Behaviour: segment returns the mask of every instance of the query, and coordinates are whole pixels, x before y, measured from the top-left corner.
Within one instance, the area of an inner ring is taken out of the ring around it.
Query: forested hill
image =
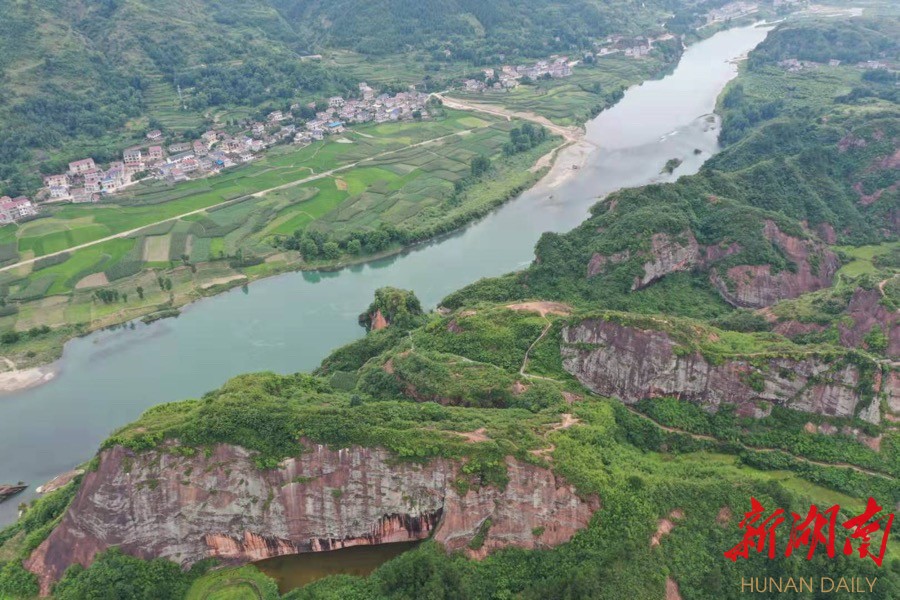
[[[780,28],[771,35],[765,44],[753,53],[751,65],[756,68],[775,61],[790,59],[824,62],[835,60],[854,62],[882,59],[897,60],[900,56],[900,24],[896,19],[866,20],[854,19],[849,21],[817,22],[805,22],[793,26]]]
[[[579,51],[609,33],[643,33],[663,21],[664,7],[680,0],[584,0],[574,3],[545,0],[504,0],[495,3],[470,0],[394,0],[321,2],[312,0],[113,0],[38,1],[0,0],[0,192],[13,195],[31,191],[39,185],[38,167],[45,173],[58,172],[61,166],[85,153],[104,163],[141,138],[147,129],[161,128],[182,132],[208,127],[211,115],[225,113],[224,119],[246,116],[266,104],[320,98],[354,89],[363,70],[350,77],[341,66],[302,58],[327,49],[358,52],[340,64],[353,65],[365,56],[414,51],[424,61],[476,65],[486,61],[513,60],[522,56],[545,57],[553,51]]]
[[[102,162],[121,152],[122,146],[142,137],[149,124],[146,117],[168,118],[166,124],[181,129],[203,126],[202,112],[209,106],[229,103],[252,105],[264,98],[278,98],[283,88],[322,91],[342,86],[318,64],[298,62],[297,56],[308,52],[304,42],[264,0],[210,2],[205,0],[162,0],[150,2],[123,0],[52,2],[0,1],[0,180],[7,180],[6,193],[15,193],[33,187],[34,181],[23,181],[24,162],[40,163],[46,172],[54,172],[76,152],[87,152]],[[202,93],[184,96],[180,106],[175,86],[186,88],[202,83]]]
[[[641,32],[658,23],[666,5],[677,5],[675,1],[655,0],[580,0],[574,3],[555,0],[499,0],[488,2],[481,0],[375,0],[362,2],[358,0],[272,0],[290,23],[304,30],[308,37],[322,44],[350,48],[365,54],[389,53],[411,48],[425,48],[438,53],[448,51],[476,59],[501,53],[540,56],[547,53],[585,47],[594,39],[613,33]]]

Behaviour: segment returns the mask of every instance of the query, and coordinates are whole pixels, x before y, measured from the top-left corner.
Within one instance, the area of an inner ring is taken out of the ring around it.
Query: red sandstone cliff
[[[73,562],[88,566],[96,554],[112,546],[144,559],[164,557],[186,566],[212,556],[227,564],[238,564],[279,555],[335,549],[350,546],[418,540],[432,535],[452,550],[464,550],[488,517],[492,521],[481,549],[467,552],[477,558],[496,548],[512,545],[530,548],[562,544],[587,523],[598,506],[597,498],[585,500],[578,497],[573,487],[543,468],[508,459],[509,482],[504,491],[489,487],[471,489],[461,496],[454,486],[460,464],[440,459],[424,465],[400,461],[383,449],[355,447],[334,451],[320,445],[309,444],[310,450],[272,470],[258,471],[246,449],[218,444],[209,456],[183,457],[160,450],[136,454],[119,446],[101,452],[99,470],[86,474],[75,499],[59,525],[26,562],[26,567],[38,575],[43,595],[49,593],[51,586]],[[542,528],[540,537],[532,532]]]
[[[888,345],[885,352],[889,357],[900,358],[900,328],[898,324],[900,317],[897,312],[890,310],[881,303],[882,296],[878,289],[866,290],[859,288],[854,293],[847,307],[848,320],[839,324],[840,341],[842,345],[849,347],[864,347],[864,337],[875,327],[879,327],[888,335]]]
[[[697,352],[675,352],[678,345],[666,332],[625,326],[600,319],[590,319],[562,330],[563,367],[587,387],[598,394],[615,397],[631,404],[645,398],[673,396],[715,409],[722,404],[736,405],[740,414],[760,417],[768,414],[774,404],[802,411],[832,416],[851,417],[856,415],[875,424],[880,420],[878,396],[865,406],[858,406],[862,401],[859,393],[860,373],[854,365],[841,363],[829,364],[814,356],[801,359],[769,358],[762,364],[736,359],[713,365]],[[879,393],[880,379],[876,378],[875,391]]]
[[[784,270],[778,273],[772,273],[770,265],[740,265],[729,268],[723,276],[714,267],[710,273],[710,279],[725,300],[736,307],[759,308],[769,306],[782,299],[795,298],[803,294],[830,286],[834,275],[841,266],[838,257],[821,242],[793,237],[784,233],[771,221],[766,221],[763,231],[764,236],[781,250],[796,267],[794,271]]]
[[[786,270],[772,274],[770,265],[739,265],[728,268],[724,275],[714,266],[721,260],[741,252],[742,248],[738,243],[701,246],[691,231],[686,230],[678,234],[656,233],[651,236],[649,249],[639,253],[644,274],[635,278],[631,290],[640,290],[671,274],[696,268],[709,269],[710,280],[725,300],[735,306],[753,308],[769,306],[782,299],[793,298],[831,285],[832,278],[840,266],[838,257],[822,242],[790,236],[781,231],[773,221],[766,220],[762,234],[783,253],[795,266],[794,271]],[[628,250],[605,256],[597,253],[593,254],[587,266],[586,276],[590,278],[602,274],[606,269],[631,259],[632,255]]]

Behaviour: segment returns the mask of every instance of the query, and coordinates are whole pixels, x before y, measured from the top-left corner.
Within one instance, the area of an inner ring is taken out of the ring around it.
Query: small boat
[[[14,485],[10,485],[0,484],[0,503],[11,497],[25,490],[28,486],[23,482],[18,482],[20,483]]]

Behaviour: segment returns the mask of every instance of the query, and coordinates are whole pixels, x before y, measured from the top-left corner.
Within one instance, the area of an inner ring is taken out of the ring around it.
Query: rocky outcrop
[[[830,286],[834,275],[840,266],[839,258],[821,242],[793,237],[782,232],[774,222],[766,220],[763,230],[764,236],[781,250],[789,261],[795,265],[795,269],[772,273],[771,265],[738,265],[729,268],[723,276],[715,267],[710,271],[710,279],[724,299],[734,306],[746,308],[760,308],[769,306],[780,300],[797,297],[803,294]]]
[[[590,319],[563,329],[561,350],[564,368],[595,393],[616,397],[629,404],[645,398],[669,396],[691,401],[713,410],[724,404],[735,405],[740,415],[761,417],[769,413],[773,404],[807,412],[842,417],[858,416],[871,422],[879,423],[880,415],[877,397],[864,403],[859,390],[862,377],[857,367],[845,362],[829,363],[813,355],[799,359],[772,358],[748,360],[737,357],[731,360],[709,362],[698,352],[684,349],[664,331],[626,326],[601,319]],[[880,381],[877,377],[872,386],[879,392]]]
[[[86,473],[75,499],[60,523],[24,564],[38,575],[44,595],[71,564],[89,565],[97,553],[116,545],[126,553],[146,559],[164,557],[185,566],[213,556],[225,564],[238,564],[280,555],[422,539],[431,535],[452,550],[464,550],[488,518],[491,524],[479,549],[468,551],[477,558],[496,548],[513,545],[528,548],[561,544],[587,524],[599,501],[579,498],[573,487],[547,469],[507,459],[509,482],[504,490],[488,487],[472,488],[461,494],[453,484],[460,475],[458,462],[438,459],[424,465],[400,460],[383,449],[356,447],[336,451],[310,443],[308,451],[284,461],[277,469],[257,470],[249,452],[239,447],[218,444],[209,455],[186,457],[162,450],[136,454],[119,446],[101,452],[98,471]]]
[[[900,317],[897,312],[890,310],[881,303],[882,295],[878,289],[865,290],[859,287],[854,293],[847,307],[846,311],[850,319],[839,323],[838,327],[841,345],[858,348],[864,346],[864,338],[876,327],[880,328],[887,336],[889,342],[885,351],[888,356],[894,358],[900,357],[900,328],[898,324]]]
[[[794,298],[806,293],[830,286],[833,277],[840,266],[839,258],[821,241],[790,236],[781,231],[773,221],[766,220],[763,229],[763,235],[785,255],[794,267],[773,274],[771,265],[735,265],[723,271],[715,264],[742,251],[741,245],[733,242],[701,247],[692,231],[688,229],[678,234],[656,233],[650,237],[650,248],[637,255],[642,261],[643,274],[634,278],[631,291],[641,290],[670,274],[691,270],[695,268],[708,269],[710,280],[725,300],[735,306],[747,308],[760,308],[769,306],[782,299]],[[609,255],[593,254],[587,266],[587,278],[602,274],[609,266],[621,263],[633,258],[628,250]],[[833,230],[824,229],[823,234],[834,234]]]
[[[619,264],[629,259],[631,255],[629,249],[607,256],[597,253],[593,254],[588,264],[587,271],[587,279],[602,273],[608,264]]]
[[[380,310],[377,310],[374,315],[370,315],[371,329],[372,331],[376,331],[387,328],[389,325],[387,321]]]
[[[632,286],[632,290],[642,289],[665,276],[672,273],[691,269],[699,262],[701,255],[700,246],[690,229],[677,236],[673,236],[663,233],[656,233],[651,236],[650,260],[643,264],[644,274],[636,278]]]

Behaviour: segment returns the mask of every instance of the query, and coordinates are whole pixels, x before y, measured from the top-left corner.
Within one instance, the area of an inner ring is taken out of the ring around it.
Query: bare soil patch
[[[238,275],[227,276],[216,278],[209,281],[201,285],[201,289],[208,289],[217,285],[227,284],[228,283],[239,280],[246,279],[245,275],[236,274]]]
[[[81,289],[105,286],[109,284],[108,278],[105,273],[101,272],[89,275],[83,278],[76,284],[75,289]]]
[[[567,316],[571,314],[572,308],[566,304],[555,302],[546,302],[540,301],[538,302],[530,302],[507,305],[506,308],[518,311],[523,311],[538,312],[540,316],[545,317],[549,314],[563,316]]]
[[[490,438],[486,434],[486,428],[480,428],[476,430],[471,432],[456,432],[456,434],[464,438],[469,443],[474,443],[490,441]]]
[[[666,582],[666,600],[682,600],[677,582],[674,581],[671,577],[667,577]]]
[[[684,516],[682,509],[676,509],[671,511],[667,518],[660,519],[657,530],[651,538],[650,546],[653,547],[659,546],[663,537],[671,532],[675,527],[675,521],[682,519]]]

